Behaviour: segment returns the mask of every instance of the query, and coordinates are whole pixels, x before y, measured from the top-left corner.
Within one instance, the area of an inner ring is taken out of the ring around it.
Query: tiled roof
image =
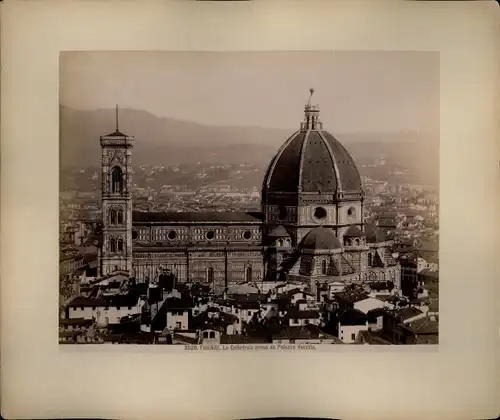
[[[381,294],[383,295],[375,295],[374,297],[377,299],[382,301],[395,302],[399,301],[399,297],[398,297],[394,295],[387,295]]]
[[[139,295],[136,293],[129,293],[125,294],[117,294],[105,299],[107,300],[109,306],[124,307],[133,306],[137,305],[139,299]]]
[[[418,274],[421,276],[429,277],[431,278],[438,279],[439,277],[439,271],[434,271],[427,269],[423,269],[425,270],[421,270]]]
[[[93,323],[94,322],[90,319],[80,318],[68,318],[64,319],[60,319],[58,323],[62,326],[75,325],[83,326],[87,325],[92,325]]]
[[[294,295],[299,293],[303,293],[301,289],[299,288],[296,288],[289,290],[283,293],[283,295],[290,297]]]
[[[177,310],[182,309],[189,309],[193,307],[194,306],[192,300],[193,299],[183,298],[181,299],[173,297],[175,298],[170,298],[166,300],[166,307],[167,311]]]
[[[89,264],[87,263],[93,262],[97,260],[97,254],[93,253],[89,254],[84,254],[83,259],[84,264]]]
[[[438,252],[439,248],[439,244],[438,241],[418,240],[417,240],[415,244],[415,248],[422,251],[434,252]]]
[[[430,304],[430,298],[428,297],[421,297],[419,298],[411,299],[410,304],[415,305],[422,303]]]
[[[318,338],[318,334],[315,334],[303,326],[299,326],[297,327],[284,327],[278,332],[272,335],[273,340],[294,339],[307,339]]]
[[[105,341],[110,342],[122,342],[124,336],[125,335],[120,333],[118,334],[107,334],[104,338]]]
[[[78,331],[63,331],[59,332],[59,337],[62,338],[74,337],[79,335],[82,334]]]
[[[241,302],[237,302],[233,305],[241,309],[248,310],[252,309],[253,310],[260,309],[260,303],[256,302],[246,301],[247,302],[243,301]]]
[[[172,339],[179,342],[187,344],[197,344],[197,339],[192,337],[185,336],[174,332],[172,335]]]
[[[214,303],[221,306],[231,306],[231,302],[227,299],[219,298],[215,300]]]
[[[376,291],[393,289],[394,288],[394,284],[390,281],[377,281],[375,282],[368,283],[371,289]]]
[[[354,268],[351,264],[345,257],[343,254],[341,257],[341,267],[342,273],[343,275],[348,274],[352,274],[355,272]]]
[[[416,250],[415,252],[416,256],[421,258],[427,261],[425,262],[438,264],[439,262],[439,257],[437,251],[426,251]]]
[[[70,307],[88,307],[107,306],[108,304],[107,300],[106,300],[102,298],[88,298],[83,296],[79,296],[70,301],[68,305]]]
[[[407,326],[418,335],[419,334],[424,335],[433,334],[437,335],[439,330],[439,323],[437,320],[433,320],[429,318],[421,318],[421,319],[413,321]]]
[[[341,325],[365,325],[368,319],[367,315],[361,311],[353,308],[348,308],[339,316],[338,320]]]
[[[322,332],[317,326],[311,325],[305,326],[293,326],[291,327],[287,326],[282,328],[278,331],[272,334],[272,340],[297,340],[318,339],[322,339],[331,340],[336,343],[343,344],[343,342],[331,335]]]
[[[287,310],[290,306],[290,300],[286,298],[279,298],[274,300],[270,303],[277,305],[279,311]]]
[[[405,320],[423,314],[423,312],[417,308],[413,307],[410,306],[402,309],[396,313],[396,316],[400,319],[404,321]]]
[[[388,345],[392,344],[390,341],[386,340],[375,333],[374,332],[365,330],[366,331],[359,331],[358,336],[357,338],[356,336],[356,343],[359,344],[365,344],[363,343],[374,345]]]
[[[142,332],[142,331],[138,333],[127,333],[123,334],[122,343],[129,344],[149,344],[153,343],[155,335],[154,333],[150,332]]]
[[[226,325],[230,325],[235,323],[238,319],[238,317],[232,314],[221,312],[219,315],[220,318],[222,322]]]
[[[437,298],[430,298],[429,311],[432,312],[438,312],[439,310],[439,299]]]
[[[318,319],[320,316],[319,311],[311,310],[304,310],[302,311],[295,308],[290,308],[287,313],[287,314],[289,318],[304,319]]]
[[[229,325],[233,324],[236,317],[226,317],[222,316],[216,317],[210,317],[205,311],[199,315],[193,318],[190,322],[190,328],[199,329],[212,329],[219,330],[223,331]]]
[[[222,334],[220,338],[220,344],[258,344],[267,342],[266,338],[262,337],[252,337],[244,335],[238,334],[234,335],[230,335]]]
[[[337,300],[346,302],[350,303],[354,303],[365,299],[368,297],[368,293],[367,293],[363,291],[343,291],[335,294],[334,299]]]
[[[394,229],[397,227],[396,223],[390,221],[381,220],[378,222],[378,226],[379,228],[388,229]]]
[[[387,311],[383,308],[374,308],[376,309],[369,310],[367,313],[367,317],[371,319],[377,318],[381,316],[383,316],[387,314]]]
[[[305,326],[306,330],[308,330],[310,333],[318,336],[318,338],[322,338],[331,339],[335,341],[339,344],[344,344],[343,341],[332,335],[324,332],[316,325],[310,324]]]
[[[176,222],[222,222],[250,222],[261,223],[263,219],[262,213],[254,212],[147,212],[133,211],[133,222],[163,222],[167,223]]]
[[[365,232],[368,244],[369,243],[374,243],[385,242],[386,238],[384,234],[379,230],[377,226],[371,223],[366,223],[365,226]]]
[[[111,296],[107,296],[95,297],[94,298],[81,296],[77,297],[71,301],[68,305],[70,307],[107,307],[105,306],[124,307],[133,306],[137,305],[140,296],[136,293],[130,292],[126,294],[116,294]]]
[[[261,293],[248,293],[244,294],[236,294],[230,297],[235,302],[263,302],[267,301],[267,294]]]
[[[388,266],[392,266],[397,265],[397,264],[396,260],[391,256],[393,255],[388,255],[386,259],[386,262]]]
[[[385,266],[383,261],[379,253],[379,252],[375,251],[373,257],[372,262],[372,266],[381,268]]]

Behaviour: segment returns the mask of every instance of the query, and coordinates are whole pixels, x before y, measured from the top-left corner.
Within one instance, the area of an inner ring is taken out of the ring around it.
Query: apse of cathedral
[[[269,165],[262,184],[262,212],[138,212],[133,210],[132,189],[132,154],[135,138],[119,132],[117,111],[115,132],[100,138],[102,153],[102,199],[103,233],[99,267],[103,276],[116,271],[126,271],[138,281],[155,281],[166,269],[175,274],[178,282],[197,282],[209,284],[217,291],[223,291],[231,285],[248,282],[263,290],[271,289],[277,281],[294,280],[313,285],[338,282],[343,283],[362,283],[376,281],[391,281],[398,289],[400,284],[400,267],[389,252],[391,242],[373,225],[364,223],[363,213],[364,195],[360,174],[351,155],[334,136],[323,128],[319,107],[311,102],[315,90],[311,89],[309,100],[304,110],[304,119],[297,131],[291,135],[279,149]]]

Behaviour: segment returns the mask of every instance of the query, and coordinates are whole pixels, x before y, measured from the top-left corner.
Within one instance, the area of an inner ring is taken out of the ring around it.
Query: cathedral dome
[[[319,119],[319,107],[311,105],[310,100],[305,109],[305,117],[300,129],[296,132],[286,141],[272,160],[265,175],[263,186],[263,193],[316,193],[333,194],[338,196],[343,194],[362,193],[362,185],[359,172],[350,154],[334,136],[328,132],[323,130],[322,124]],[[311,88],[311,95],[315,91]]]
[[[303,239],[301,244],[301,248],[305,249],[318,250],[328,250],[339,249],[341,248],[341,244],[339,240],[335,235],[332,230],[327,229],[320,226],[307,233],[307,234]]]
[[[282,225],[272,228],[267,236],[272,237],[278,238],[282,237],[289,237],[290,235],[286,229]]]
[[[380,231],[380,230],[376,225],[371,223],[367,223],[366,225],[365,223],[365,229],[366,241],[369,243],[376,243],[385,242],[387,239],[383,232]]]
[[[344,235],[344,237],[348,238],[361,237],[365,236],[365,234],[356,226],[352,226],[348,228]]]

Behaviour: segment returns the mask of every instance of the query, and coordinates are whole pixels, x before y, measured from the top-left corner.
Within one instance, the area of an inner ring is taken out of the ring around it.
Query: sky
[[[63,52],[60,58],[60,104],[77,109],[95,109],[119,107],[141,109],[159,116],[211,125],[252,126],[294,129],[300,124],[311,87],[315,89],[312,102],[320,106],[322,123],[338,132],[367,132],[376,133],[410,131],[425,133],[437,133],[439,129],[439,52],[393,51],[302,51],[270,52],[141,52],[113,51],[109,52]]]

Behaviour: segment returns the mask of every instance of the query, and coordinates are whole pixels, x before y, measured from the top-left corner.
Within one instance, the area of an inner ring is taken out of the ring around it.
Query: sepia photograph
[[[437,345],[439,325],[439,210],[440,52],[410,51],[268,51],[264,52],[64,51],[59,56],[59,246],[59,344],[138,344],[181,345],[185,349],[239,350],[250,347],[268,349],[326,349],[336,345]]]
[[[3,418],[224,419],[279,418],[392,419],[495,418],[498,408],[498,291],[499,258],[498,96],[500,44],[497,2],[364,2],[307,0],[267,1],[153,1],[104,2],[3,0],[2,5],[0,268],[1,404]]]

